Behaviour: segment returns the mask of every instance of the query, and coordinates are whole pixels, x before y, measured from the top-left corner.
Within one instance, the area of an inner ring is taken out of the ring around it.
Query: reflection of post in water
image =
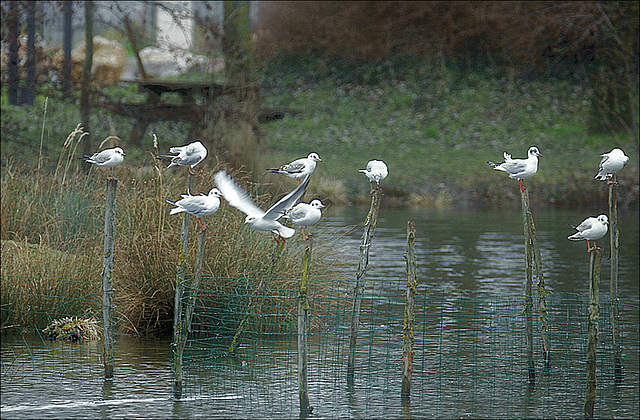
[[[615,380],[619,382],[622,378],[620,339],[618,324],[619,320],[618,275],[619,247],[619,236],[617,206],[617,182],[609,183],[609,197],[608,201],[609,207],[609,226],[610,248],[610,307],[611,315],[612,343],[614,355],[614,372]]]
[[[586,390],[584,406],[585,417],[593,418],[594,410],[597,383],[596,374],[596,357],[599,309],[599,294],[601,267],[602,251],[600,248],[596,248],[590,252],[589,283],[589,296],[588,333],[587,358],[586,371]]]
[[[359,324],[362,295],[364,288],[364,278],[369,260],[369,251],[371,243],[377,223],[382,190],[378,188],[371,192],[372,198],[370,209],[365,222],[365,228],[363,236],[363,242],[360,248],[360,258],[356,273],[356,284],[354,288],[354,299],[351,323],[351,333],[349,345],[347,376],[347,384],[349,388],[353,387],[354,383],[356,345],[358,328]]]
[[[407,251],[404,256],[406,261],[406,271],[407,283],[403,330],[403,370],[402,389],[401,393],[403,400],[403,414],[405,401],[409,399],[411,385],[412,365],[414,353],[413,347],[414,343],[415,300],[417,288],[417,268],[414,245],[415,243],[415,225],[413,221],[407,221]]]

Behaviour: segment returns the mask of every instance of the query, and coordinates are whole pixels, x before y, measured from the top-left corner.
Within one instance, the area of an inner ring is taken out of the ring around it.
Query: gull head
[[[531,157],[535,156],[538,157],[542,157],[544,156],[540,153],[538,148],[534,146],[532,147],[530,147],[528,151],[528,156]]]
[[[221,191],[217,188],[212,188],[209,193],[208,195],[211,196],[217,197],[221,197],[222,195]]]
[[[310,153],[307,158],[314,161],[322,161],[318,154],[316,153]]]
[[[315,200],[311,201],[310,206],[314,208],[322,208],[326,207],[321,203],[321,201],[317,199],[313,199]]]
[[[597,219],[598,221],[603,224],[609,224],[607,215],[602,214],[597,217]]]
[[[118,147],[116,147],[115,149],[114,147],[114,152],[120,155],[125,156],[125,154],[122,148]]]
[[[251,225],[256,221],[256,217],[254,216],[247,216],[245,219],[244,224],[248,224]]]

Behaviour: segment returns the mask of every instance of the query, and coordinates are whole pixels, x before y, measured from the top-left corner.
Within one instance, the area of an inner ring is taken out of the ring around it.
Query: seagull
[[[195,173],[192,170],[195,166],[206,158],[207,154],[207,150],[203,144],[199,141],[197,141],[184,146],[178,146],[172,147],[168,150],[174,155],[160,155],[161,158],[170,158],[171,162],[167,168],[174,166],[189,166],[189,173],[191,174]]]
[[[607,224],[609,224],[607,216],[603,214],[596,217],[588,217],[579,225],[574,227],[578,232],[568,237],[569,240],[587,240],[587,252],[597,249],[595,241],[605,236],[608,230]],[[589,242],[590,240],[594,242],[593,247],[590,247]]]
[[[267,172],[283,174],[300,182],[301,179],[303,179],[312,173],[316,167],[316,162],[322,161],[318,154],[314,153],[310,153],[306,158],[301,158],[276,168],[267,169]]]
[[[503,154],[505,162],[498,164],[492,162],[488,162],[495,170],[499,170],[508,173],[510,178],[519,180],[520,189],[521,191],[525,190],[524,180],[533,176],[537,173],[538,167],[538,157],[544,157],[539,151],[537,147],[534,146],[529,148],[528,153],[528,159],[512,159],[510,154],[504,152]]]
[[[90,156],[84,156],[83,158],[86,162],[90,163],[107,168],[111,168],[111,172],[113,172],[113,168],[121,164],[124,160],[125,154],[122,148],[117,147],[110,149],[106,149],[98,153],[96,153]],[[113,177],[109,175],[108,179],[112,179]]]
[[[310,178],[309,174],[300,185],[269,208],[266,212],[259,208],[244,190],[224,171],[220,171],[214,174],[214,179],[224,198],[234,207],[246,214],[245,223],[257,230],[269,231],[274,235],[274,240],[278,243],[292,237],[296,233],[294,229],[282,225],[276,220],[284,215],[286,211],[293,207],[296,202],[305,194]]]
[[[166,201],[175,206],[170,212],[171,215],[182,212],[186,212],[196,217],[203,231],[207,228],[202,219],[202,217],[214,214],[219,209],[221,192],[216,188],[212,188],[208,195],[201,194],[196,196],[189,194],[183,194],[181,199],[175,202],[168,200]]]
[[[620,170],[628,163],[629,159],[620,148],[614,148],[611,152],[602,154],[602,159],[599,168],[599,172],[594,178],[600,180],[607,180],[609,184],[615,184],[615,174]],[[613,181],[609,180],[613,177]]]
[[[370,183],[376,182],[377,186],[377,189],[379,189],[379,182],[386,178],[388,174],[388,170],[387,166],[383,161],[379,160],[372,160],[367,163],[366,169],[364,169],[358,171],[364,173],[369,180]]]
[[[289,219],[294,225],[300,225],[302,230],[306,226],[312,225],[318,222],[322,215],[321,209],[325,207],[320,200],[315,199],[308,203],[299,203],[284,213],[283,217]],[[309,235],[305,235],[304,230],[302,232],[305,240],[309,238]]]

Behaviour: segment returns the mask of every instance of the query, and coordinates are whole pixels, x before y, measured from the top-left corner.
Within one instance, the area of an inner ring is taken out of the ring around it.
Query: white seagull
[[[295,233],[294,229],[284,226],[277,221],[281,217],[305,194],[311,176],[308,176],[291,192],[278,201],[265,212],[256,205],[245,190],[241,187],[224,171],[219,171],[214,175],[214,179],[224,198],[234,207],[246,214],[245,223],[257,230],[268,231],[274,235],[274,239],[279,243],[280,239],[284,240],[292,237]]]
[[[112,167],[113,168],[119,165],[124,161],[125,155],[123,149],[119,147],[117,147],[110,149],[106,149],[100,152],[94,154],[90,156],[84,156],[83,158],[86,162],[94,164],[98,166],[109,168],[113,171]],[[113,176],[108,176],[110,180]]]
[[[300,225],[305,240],[308,239],[309,235],[305,235],[303,227],[312,225],[318,222],[322,215],[321,209],[325,207],[319,199],[315,199],[308,203],[299,203],[292,208],[285,212],[283,217],[289,219],[294,225]]]
[[[544,157],[539,151],[537,147],[534,146],[529,148],[527,159],[512,159],[510,154],[504,152],[503,154],[505,162],[499,164],[492,162],[488,162],[494,169],[508,173],[510,178],[519,180],[520,190],[525,190],[524,180],[533,176],[537,173],[538,167],[538,157]]]
[[[387,166],[383,161],[379,160],[372,160],[367,163],[366,169],[364,169],[358,171],[364,173],[369,180],[370,183],[376,182],[377,188],[379,190],[379,183],[388,176],[388,170]]]
[[[184,194],[180,200],[173,202],[167,199],[167,202],[176,206],[170,212],[171,215],[182,212],[186,212],[196,217],[203,231],[206,230],[206,226],[202,220],[202,217],[214,214],[219,209],[221,192],[216,187],[210,190],[208,195],[201,194],[196,196],[188,194]]]
[[[607,180],[609,184],[615,183],[615,174],[620,170],[628,163],[629,159],[620,148],[614,148],[611,152],[602,154],[602,159],[599,167],[599,171],[595,177],[595,179],[602,180]],[[609,179],[613,177],[613,182]]]
[[[283,174],[298,181],[305,178],[315,170],[317,162],[322,161],[318,154],[314,153],[310,153],[306,158],[301,158],[276,168],[267,169],[267,172]]]
[[[587,240],[587,252],[597,249],[595,241],[605,236],[608,230],[608,219],[606,215],[602,214],[596,217],[588,217],[579,225],[574,227],[577,231],[576,233],[568,237],[569,240]],[[592,247],[590,247],[589,242],[590,240],[594,242]]]
[[[167,168],[174,166],[189,166],[189,172],[193,174],[192,170],[195,166],[206,158],[207,154],[207,150],[203,144],[199,141],[197,141],[184,146],[178,146],[172,147],[168,150],[174,155],[162,155],[159,157],[167,158],[171,158],[171,162]]]

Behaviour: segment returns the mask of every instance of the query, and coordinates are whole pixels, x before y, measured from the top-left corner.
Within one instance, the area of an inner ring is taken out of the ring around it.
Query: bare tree
[[[8,4],[7,23],[9,50],[8,77],[9,86],[8,93],[8,100],[10,105],[18,105],[19,71],[18,59],[19,41],[19,18],[20,8],[18,2],[12,1]]]
[[[94,6],[93,1],[89,0],[84,2],[85,8],[85,41],[86,45],[85,52],[85,60],[83,70],[80,104],[81,110],[81,120],[85,131],[89,131],[90,105],[90,87],[93,51],[93,24]],[[85,155],[92,155],[90,135],[86,137],[83,150]],[[89,164],[85,164],[85,169],[88,170]]]
[[[27,14],[27,49],[26,72],[26,83],[22,92],[20,103],[33,106],[35,97],[36,73],[36,48],[35,44],[36,26],[36,8],[37,2],[26,2]]]
[[[72,85],[71,74],[71,68],[72,66],[71,57],[73,30],[72,24],[73,10],[73,2],[68,0],[64,2],[64,10],[63,33],[64,33],[63,44],[64,57],[63,64],[63,91],[66,97],[70,94]]]

